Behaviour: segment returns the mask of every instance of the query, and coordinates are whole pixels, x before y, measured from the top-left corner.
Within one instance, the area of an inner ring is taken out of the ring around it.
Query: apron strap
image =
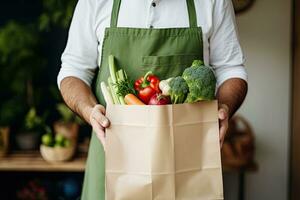
[[[191,27],[197,27],[197,18],[196,11],[195,7],[194,0],[186,0],[187,6],[189,17],[190,28]],[[114,0],[113,5],[113,7],[111,17],[111,27],[117,27],[118,18],[119,12],[121,1],[122,0]]]
[[[197,20],[196,10],[194,2],[194,0],[186,0],[187,6],[189,17],[190,28],[191,27],[198,27]]]
[[[113,5],[111,17],[111,27],[117,27],[118,18],[119,12],[121,1],[122,0],[114,0],[113,3]]]

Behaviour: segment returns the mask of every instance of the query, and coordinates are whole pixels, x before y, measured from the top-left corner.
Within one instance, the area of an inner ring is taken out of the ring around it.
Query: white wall
[[[256,156],[259,166],[259,172],[247,175],[246,180],[246,200],[286,200],[288,192],[289,148],[290,120],[290,112],[291,68],[291,49],[290,45],[291,37],[291,0],[257,0],[250,10],[237,16],[237,21],[240,34],[240,40],[245,54],[247,58],[247,67],[249,78],[249,91],[247,100],[239,112],[250,121],[256,134],[257,146]],[[233,180],[234,176],[228,175],[225,182],[229,188],[236,187],[237,181]],[[232,189],[228,189],[228,200],[232,200],[236,199]]]

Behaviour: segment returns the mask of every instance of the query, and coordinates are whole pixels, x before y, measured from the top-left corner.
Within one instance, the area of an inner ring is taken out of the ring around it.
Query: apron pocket
[[[151,71],[161,79],[165,79],[171,77],[180,76],[185,69],[191,66],[192,62],[197,59],[201,59],[201,55],[195,54],[181,54],[177,55],[157,56],[143,56],[142,59],[142,69],[145,74],[147,71]]]

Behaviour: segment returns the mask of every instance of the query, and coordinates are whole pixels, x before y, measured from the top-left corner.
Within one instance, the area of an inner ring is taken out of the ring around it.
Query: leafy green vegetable
[[[187,98],[184,102],[190,103],[197,102],[203,100],[213,100],[215,97],[216,79],[214,74],[210,67],[206,66],[204,66],[202,61],[200,60],[195,60],[192,65],[192,66],[184,70],[182,77],[186,82],[189,88],[189,92]]]
[[[182,77],[179,76],[172,79],[169,84],[170,87],[169,92],[171,99],[172,104],[179,104],[184,102],[189,91],[189,90],[188,86],[186,82]]]
[[[126,81],[125,76],[125,74],[123,70],[122,69],[116,72],[116,77],[117,79],[115,84],[117,84],[119,83],[117,82],[121,82]],[[116,93],[118,96],[119,100],[122,105],[125,105],[124,96],[120,95],[119,96],[118,90],[119,90],[116,85],[113,86],[116,88]]]
[[[133,87],[133,83],[130,82],[125,71],[121,69],[117,71],[117,67],[115,65],[115,59],[113,55],[108,56],[108,60],[110,76],[108,79],[108,86],[112,97],[114,102],[114,104],[118,104],[125,105],[124,97],[128,94],[130,93],[135,94],[135,91]]]
[[[121,80],[116,83],[117,90],[117,94],[124,97],[128,94],[132,94],[136,95],[136,92],[133,85],[134,85],[133,81],[125,80]]]
[[[109,67],[110,77],[108,79],[108,85],[114,101],[114,104],[121,104],[120,100],[122,100],[118,94],[117,93],[117,89],[115,85],[117,82],[116,68],[114,60],[114,56],[112,55],[111,54],[108,58],[108,63]]]

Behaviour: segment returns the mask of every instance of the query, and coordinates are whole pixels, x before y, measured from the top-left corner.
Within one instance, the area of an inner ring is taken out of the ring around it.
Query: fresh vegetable
[[[112,55],[110,55],[108,59],[109,65],[110,77],[108,79],[108,83],[113,99],[114,103],[117,104],[125,104],[124,99],[125,98],[117,94],[117,91],[116,84],[118,80],[118,77],[123,78],[122,74],[119,74],[123,72],[121,72],[117,73],[116,70],[114,59],[114,56]]]
[[[105,83],[106,82],[101,82],[101,90],[106,103],[106,104],[110,105],[114,104],[114,102],[111,94],[110,91]]]
[[[112,55],[111,54],[108,58],[109,66],[110,75],[112,80],[112,83],[116,84],[115,83],[117,82],[116,69],[114,60],[114,56]]]
[[[145,105],[144,103],[133,94],[127,94],[124,99],[126,104],[129,105]]]
[[[189,91],[189,89],[188,85],[184,79],[180,76],[179,76],[172,79],[169,84],[170,89],[169,92],[171,99],[172,104],[179,104],[184,103],[185,100]]]
[[[159,81],[160,82],[158,77],[152,74],[152,72],[147,72],[144,77],[142,77],[135,81],[134,87],[137,92],[138,90],[138,97],[146,104],[147,104],[152,96],[157,93],[160,93],[159,85]]]
[[[112,95],[112,97],[115,105],[116,104],[120,104],[118,97],[116,93],[116,88],[115,88],[111,78],[110,76],[108,79],[108,86]]]
[[[117,71],[116,69],[114,57],[113,55],[110,55],[108,59],[110,77],[108,77],[108,87],[106,87],[105,82],[101,83],[101,89],[105,100],[107,104],[119,104],[124,105],[126,104],[125,99],[124,99],[127,94],[135,94],[136,92],[134,88],[133,83],[129,80],[125,71],[121,69]]]
[[[169,84],[170,82],[173,78],[171,78],[164,80],[160,81],[159,86],[160,90],[161,90],[163,95],[169,96],[169,92],[170,88]]]
[[[116,75],[117,79],[115,85],[114,85],[116,89],[116,93],[121,104],[125,105],[124,96],[120,95],[119,96],[118,90],[119,90],[117,86],[117,85],[119,82],[123,82],[127,81],[125,79],[125,74],[123,70],[122,69],[118,71],[117,70]]]
[[[155,94],[156,94],[156,91],[154,90],[149,86],[145,88],[144,89],[139,91],[138,94],[139,99],[141,99],[145,104],[149,104],[148,103],[151,97]]]
[[[156,94],[152,96],[148,103],[148,105],[165,105],[170,104],[170,98],[167,96],[157,93]]]
[[[136,92],[133,86],[133,82],[132,82],[128,80],[121,80],[123,81],[118,81],[116,84],[117,90],[117,94],[124,97],[128,94],[134,94],[135,96]]]
[[[200,60],[195,60],[192,65],[192,66],[184,70],[182,77],[186,82],[189,88],[189,92],[185,101],[185,102],[190,103],[197,102],[203,100],[213,100],[215,96],[216,80],[215,76],[213,72],[210,67],[206,66],[204,66],[203,62]]]

